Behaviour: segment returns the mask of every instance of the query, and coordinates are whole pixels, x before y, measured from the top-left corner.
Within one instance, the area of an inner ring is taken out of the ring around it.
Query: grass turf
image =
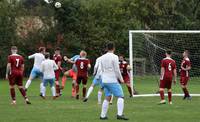
[[[25,104],[17,89],[17,105],[15,106],[10,105],[10,98],[9,91],[8,82],[4,80],[1,80],[0,85],[0,122],[63,122],[98,122],[101,109],[101,105],[97,105],[97,92],[98,88],[95,89],[87,103],[83,103],[82,100],[75,100],[70,97],[71,93],[71,83],[69,79],[63,92],[63,96],[56,100],[52,100],[49,96],[45,101],[39,97],[39,80],[34,80],[31,85],[28,91],[28,95],[33,105],[25,105]],[[179,122],[187,122],[189,121],[194,122],[198,122],[200,119],[199,113],[200,111],[200,97],[193,97],[192,101],[183,101],[181,97],[173,97],[173,105],[157,105],[157,102],[159,102],[159,97],[129,98],[126,87],[124,87],[125,96],[125,109],[124,113],[129,118],[131,122],[172,122],[170,121]],[[155,93],[158,88],[154,77],[136,77],[135,80],[136,87],[140,94],[147,93]],[[117,110],[116,105],[116,99],[114,99],[113,104],[109,108],[108,115],[109,119],[108,122],[115,122]],[[191,79],[189,88],[192,93],[199,93],[199,84],[198,79]],[[174,93],[181,93],[181,90],[178,83],[173,89]],[[50,88],[47,88],[47,95],[51,96]],[[90,85],[91,79],[88,85]]]

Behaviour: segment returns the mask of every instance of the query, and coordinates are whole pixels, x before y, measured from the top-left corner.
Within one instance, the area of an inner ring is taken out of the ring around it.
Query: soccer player
[[[191,63],[189,57],[189,51],[187,50],[186,49],[183,53],[183,59],[181,64],[180,75],[181,79],[180,77],[180,82],[182,89],[184,93],[185,94],[183,99],[185,100],[186,99],[191,100],[191,97],[187,88],[187,84],[189,80],[189,71],[191,68]]]
[[[12,103],[10,103],[14,105],[16,104],[15,89],[15,85],[17,85],[20,92],[24,98],[27,105],[28,104],[32,104],[29,101],[24,88],[23,85],[23,80],[24,64],[24,59],[21,55],[17,54],[18,49],[17,48],[16,46],[12,46],[11,48],[11,52],[12,54],[8,56],[8,62],[6,72],[6,79],[9,79],[10,90],[10,94],[12,99]]]
[[[108,42],[107,47],[108,52],[101,57],[100,64],[102,72],[101,77],[102,75],[102,82],[104,89],[106,99],[103,101],[101,114],[100,118],[101,120],[105,120],[109,118],[107,118],[107,113],[109,105],[109,102],[111,98],[112,94],[116,97],[118,98],[117,103],[117,111],[118,109],[117,115],[117,119],[122,120],[129,120],[123,115],[124,105],[124,94],[121,86],[118,81],[119,79],[122,84],[124,81],[121,74],[119,66],[119,60],[118,56],[114,54],[115,48],[114,44],[113,43],[109,43]]]
[[[133,97],[132,89],[131,88],[130,79],[129,72],[131,69],[129,64],[127,64],[129,63],[125,61],[124,56],[120,55],[119,58],[119,63],[120,61],[119,65],[120,69],[124,82],[126,85],[127,86],[130,97]]]
[[[86,92],[87,83],[88,77],[88,71],[91,67],[90,61],[85,57],[87,57],[87,53],[84,51],[82,51],[82,52],[79,59],[76,60],[75,64],[77,69],[77,73],[76,86],[76,99],[79,99],[79,86],[81,82],[83,86],[82,91],[83,98],[85,98]]]
[[[45,59],[44,55],[46,50],[46,48],[44,47],[40,47],[39,49],[39,53],[35,53],[35,54],[29,56],[28,59],[34,59],[34,63],[31,73],[27,82],[26,83],[25,88],[26,92],[31,83],[34,78],[39,77],[40,77],[42,81],[43,78],[43,75],[40,71],[40,69],[42,61],[46,60]],[[41,81],[40,88],[40,93],[42,93],[42,89],[43,85]]]
[[[45,53],[45,59],[41,64],[41,69],[40,69],[44,76],[43,77],[43,87],[44,85],[42,92],[42,97],[45,99],[46,86],[48,85],[49,82],[51,88],[53,99],[56,99],[57,96],[56,95],[55,86],[54,88],[55,74],[55,70],[58,70],[58,67],[54,60],[50,60],[50,55],[47,51],[47,53]]]
[[[99,65],[101,58],[102,57],[98,57],[96,60],[96,62],[94,68],[94,74],[93,72],[94,77],[93,81],[90,87],[89,88],[85,98],[83,101],[83,102],[87,102],[87,101],[95,86],[100,85],[101,87],[98,92],[98,104],[101,104],[101,100],[103,88],[102,85],[101,73],[100,64]]]
[[[65,72],[63,77],[62,78],[62,87],[60,88],[64,89],[66,80],[67,80],[67,76],[71,77],[72,79],[72,97],[75,97],[76,95],[76,84],[77,72],[76,74],[77,70],[77,69],[74,63],[76,60],[80,58],[80,55],[76,55],[74,56],[70,59],[69,59],[65,56],[64,55],[64,60],[68,62],[69,63],[73,64],[72,69],[69,70]]]
[[[166,53],[166,58],[164,58],[161,62],[161,69],[160,84],[160,94],[161,100],[159,104],[166,104],[166,102],[164,96],[164,89],[167,88],[168,92],[168,98],[169,104],[172,104],[172,89],[171,89],[173,77],[174,75],[174,85],[176,82],[177,73],[176,70],[176,62],[171,58],[172,52],[171,50],[167,50]]]
[[[55,80],[56,92],[56,96],[60,96],[61,95],[60,84],[59,82],[60,74],[62,70],[61,64],[62,62],[62,57],[60,53],[60,49],[58,46],[55,50],[55,54],[54,54],[53,58],[56,63],[58,67],[58,70],[55,71]]]

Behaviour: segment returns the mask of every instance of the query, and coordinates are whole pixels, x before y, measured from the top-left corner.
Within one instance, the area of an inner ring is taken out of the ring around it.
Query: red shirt
[[[186,58],[182,60],[181,67],[186,68],[192,65],[191,64],[191,63],[189,58]],[[183,77],[189,77],[189,71],[186,71],[181,69],[180,76]]]
[[[75,64],[77,68],[77,76],[86,77],[88,76],[88,64],[90,64],[90,61],[88,59],[82,58],[80,58],[76,60]]]
[[[124,62],[120,62],[119,65],[122,76],[128,76],[129,75],[128,72],[127,68],[128,64],[126,61],[122,61]]]
[[[62,57],[63,56],[59,55],[54,54],[53,58],[56,64],[58,65],[58,62],[62,62]],[[61,67],[58,68],[61,69]]]
[[[17,54],[11,54],[13,55],[9,55],[8,58],[8,63],[12,64],[11,65],[11,74],[14,72],[20,73],[18,72],[22,73],[22,66],[24,63],[24,58],[21,56]]]
[[[164,58],[161,62],[161,67],[165,68],[164,69],[164,76],[161,76],[161,80],[166,79],[172,79],[174,74],[173,72],[175,68],[176,70],[176,63],[173,59],[166,57],[168,58]]]

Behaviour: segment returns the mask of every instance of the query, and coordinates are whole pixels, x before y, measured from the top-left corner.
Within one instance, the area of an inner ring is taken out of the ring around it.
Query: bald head
[[[83,50],[80,52],[80,57],[82,58],[86,58],[87,56],[87,52]]]

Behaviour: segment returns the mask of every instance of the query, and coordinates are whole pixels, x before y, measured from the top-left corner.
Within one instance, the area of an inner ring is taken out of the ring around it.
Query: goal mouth
[[[141,85],[140,84],[135,77],[140,76],[143,82],[146,82],[145,76],[151,76],[152,83],[154,83],[154,87],[152,87],[152,91],[154,91],[159,88],[159,84],[160,80],[159,81],[160,71],[160,64],[161,60],[165,57],[165,51],[169,49],[173,50],[172,58],[176,61],[177,67],[177,72],[178,76],[180,76],[179,69],[181,69],[180,64],[181,66],[182,58],[183,60],[182,54],[184,50],[189,50],[190,54],[189,58],[192,64],[192,68],[189,73],[190,75],[191,82],[188,83],[192,85],[192,88],[190,85],[189,89],[192,89],[191,95],[194,96],[200,96],[200,94],[192,94],[192,92],[194,93],[198,93],[198,89],[197,86],[200,85],[199,81],[200,71],[200,62],[199,64],[200,58],[200,30],[129,30],[129,61],[131,69],[130,75],[132,90],[134,85],[136,90],[140,91],[137,86]],[[149,92],[150,94],[147,94],[135,95],[135,97],[152,96],[159,96],[159,94],[151,94],[153,92]],[[179,96],[183,96],[183,94],[174,94],[172,95]],[[181,88],[180,90],[179,88],[177,93],[182,93]],[[146,91],[142,93],[148,93]]]

